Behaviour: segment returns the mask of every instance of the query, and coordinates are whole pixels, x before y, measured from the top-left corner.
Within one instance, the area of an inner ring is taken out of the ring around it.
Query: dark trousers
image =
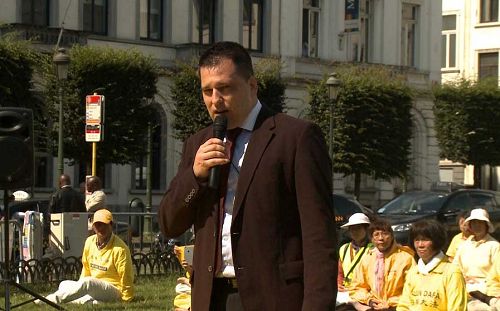
[[[244,311],[238,290],[228,279],[222,278],[214,278],[212,291],[211,298],[210,311]]]

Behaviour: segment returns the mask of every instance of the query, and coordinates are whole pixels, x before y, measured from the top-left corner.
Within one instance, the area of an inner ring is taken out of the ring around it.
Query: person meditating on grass
[[[390,224],[384,220],[377,220],[372,222],[369,228],[369,233],[375,248],[368,251],[368,254],[363,257],[359,266],[356,270],[349,291],[350,298],[354,301],[351,302],[353,308],[344,308],[344,310],[356,310],[360,311],[371,310],[395,310],[400,296],[403,290],[406,274],[411,267],[415,265],[415,261],[413,258],[413,252],[409,247],[399,245],[395,240],[393,231]]]
[[[134,295],[134,273],[130,251],[127,245],[117,236],[112,231],[113,216],[109,210],[105,209],[101,209],[95,212],[92,223],[92,227],[95,234],[87,238],[84,248],[82,258],[82,271],[79,281],[66,280],[61,282],[57,291],[45,297],[55,303],[64,303],[68,302],[81,304],[90,303],[96,304],[100,302],[131,301]],[[34,303],[41,303],[37,299]]]
[[[465,224],[468,224],[471,232],[471,236],[461,244],[454,259],[453,263],[459,267],[465,278],[467,291],[470,295],[467,309],[470,311],[477,311],[488,310],[489,306],[484,304],[474,293],[486,293],[487,289],[486,283],[488,275],[493,268],[494,260],[500,256],[500,243],[490,235],[495,229],[489,218],[489,215],[486,209],[478,208],[472,210],[470,216],[465,220]]]
[[[419,258],[417,266],[412,267],[407,274],[404,288],[397,307],[397,311],[423,310],[430,311],[467,311],[467,295],[464,278],[459,268],[455,265],[449,262],[448,258],[444,255],[443,250],[446,243],[446,232],[443,225],[434,220],[421,220],[412,225],[410,231],[410,241]]]
[[[368,229],[370,224],[370,219],[364,213],[356,213],[351,215],[347,223],[341,226],[343,228],[347,228],[351,241],[342,245],[339,251],[338,285],[337,302],[337,306],[341,305],[350,301],[348,290],[355,271],[361,261],[363,256],[367,254],[369,250],[373,249],[373,245],[370,241],[370,237],[368,233]]]

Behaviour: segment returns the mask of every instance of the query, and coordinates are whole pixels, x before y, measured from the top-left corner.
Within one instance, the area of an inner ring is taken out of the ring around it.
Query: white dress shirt
[[[230,168],[227,187],[227,191],[225,196],[224,213],[224,217],[222,231],[222,241],[221,245],[222,261],[221,275],[218,277],[235,278],[235,273],[232,255],[231,236],[230,232],[233,212],[233,207],[240,170],[242,166],[246,150],[258,115],[262,107],[261,103],[258,100],[256,104],[249,114],[241,127],[243,132],[236,138],[234,149],[232,156],[232,163],[230,164]]]

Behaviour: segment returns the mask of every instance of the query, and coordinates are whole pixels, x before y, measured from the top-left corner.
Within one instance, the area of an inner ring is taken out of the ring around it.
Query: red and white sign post
[[[86,113],[85,136],[85,140],[92,143],[92,175],[96,177],[96,143],[104,140],[104,115],[105,99],[103,95],[97,95],[95,92],[94,95],[86,95]]]

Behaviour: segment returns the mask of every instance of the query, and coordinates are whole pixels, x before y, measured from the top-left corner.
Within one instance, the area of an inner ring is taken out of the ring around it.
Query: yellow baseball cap
[[[107,224],[111,223],[113,221],[113,217],[110,211],[106,209],[100,209],[94,213],[92,225],[93,224],[97,222],[101,222]]]

